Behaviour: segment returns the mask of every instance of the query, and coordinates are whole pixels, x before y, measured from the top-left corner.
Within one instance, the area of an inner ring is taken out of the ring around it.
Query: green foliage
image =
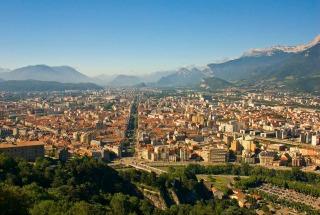
[[[84,157],[82,158],[76,158],[65,163],[61,163],[57,161],[46,158],[39,159],[33,164],[20,160],[15,160],[5,155],[0,154],[0,213],[6,215],[17,214],[48,215],[52,214],[59,215],[65,214],[69,215],[110,214],[120,215],[135,214],[144,215],[159,214],[188,214],[192,215],[209,214],[221,214],[227,211],[229,215],[235,211],[241,211],[235,202],[230,200],[214,200],[211,194],[205,187],[202,181],[198,182],[192,169],[171,169],[171,173],[157,176],[153,173],[149,173],[133,170],[123,171],[119,174],[114,170],[101,161]],[[160,210],[156,208],[138,192],[134,184],[144,184],[159,190],[162,196],[170,207],[166,210]],[[181,205],[175,205],[169,192],[168,189],[175,191],[182,203]]]
[[[292,168],[292,170],[278,170],[270,169],[258,166],[252,167],[246,164],[237,165],[233,165],[227,164],[229,165],[206,166],[194,165],[189,165],[185,170],[189,172],[195,174],[213,174],[217,175],[222,174],[240,175],[245,176],[251,176],[242,180],[237,180],[235,186],[240,189],[245,190],[259,186],[263,183],[269,183],[281,187],[294,190],[311,196],[320,197],[320,175],[313,173],[306,172],[302,172],[299,168]],[[278,200],[274,200],[274,202],[281,202],[286,205],[296,208],[297,210],[304,211],[308,212],[308,214],[314,214],[314,211],[311,209],[306,209],[307,206],[299,203],[294,203],[286,202]]]
[[[5,155],[0,154],[0,178],[2,183],[0,185],[0,211],[4,214],[56,214],[60,211],[67,212],[70,208],[70,215],[75,211],[84,211],[83,214],[92,214],[91,211],[106,211],[106,206],[101,206],[107,202],[105,198],[104,194],[121,192],[125,194],[129,194],[139,196],[134,186],[119,176],[117,172],[109,167],[101,161],[87,158],[76,158],[66,163],[62,163],[46,158],[38,159],[33,165],[22,160],[15,160]],[[100,214],[96,212],[94,214]]]
[[[302,202],[299,203],[290,201],[276,197],[275,195],[270,195],[263,192],[259,192],[259,196],[260,195],[265,199],[276,204],[279,204],[288,207],[293,208],[301,212],[303,212],[309,215],[318,215],[319,213],[319,211],[317,211],[311,208],[310,206],[306,205]],[[268,212],[269,210],[266,206],[261,208],[263,209],[261,210]]]
[[[236,165],[228,164],[224,165],[204,166],[195,164],[189,165],[185,168],[185,171],[194,174],[211,174],[216,175],[223,174],[230,175],[253,176],[262,176],[278,178],[284,181],[292,181],[309,183],[314,184],[320,184],[320,175],[313,173],[307,172],[303,172],[298,168],[292,168],[292,170],[278,170],[270,169],[259,166],[250,166],[244,163],[240,165]]]
[[[103,106],[103,107],[105,111],[110,110],[108,111],[112,110],[112,108],[114,104],[111,102],[106,102],[108,103],[104,103]]]
[[[19,214],[24,215],[22,214],[27,214],[27,209],[30,203],[29,202],[28,195],[24,192],[22,188],[15,186],[9,185],[5,185],[1,184],[0,189],[0,208],[1,214],[10,214],[14,215],[15,214]]]

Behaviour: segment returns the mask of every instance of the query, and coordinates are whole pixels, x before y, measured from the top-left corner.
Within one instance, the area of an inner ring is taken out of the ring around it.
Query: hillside
[[[213,90],[223,89],[227,87],[234,86],[231,83],[222,79],[214,77],[211,77],[203,79],[200,85],[201,88]]]
[[[278,63],[262,70],[261,78],[268,78],[279,80],[307,78],[316,77],[320,77],[320,43],[309,49],[291,56],[285,60]]]
[[[299,91],[303,91],[311,93],[320,94],[320,77],[313,77],[309,78],[302,78],[290,80],[287,80],[284,82],[287,88],[291,90]]]
[[[56,91],[75,90],[99,90],[104,88],[92,83],[62,83],[50,81],[27,80],[12,80],[10,81],[4,81],[0,82],[0,91],[10,91],[14,92],[23,91]]]
[[[212,70],[215,76],[229,81],[235,81],[244,80],[247,82],[261,82],[269,84],[280,83],[285,85],[291,89],[297,84],[297,89],[307,89],[309,91],[317,88],[317,82],[312,79],[320,77],[320,35],[312,41],[306,45],[290,46],[279,46],[263,49],[254,49],[244,53],[241,57],[236,59],[219,64],[210,64],[208,65]],[[303,84],[308,85],[308,87],[302,87]]]
[[[239,58],[219,64],[207,64],[212,70],[215,76],[229,81],[234,81],[253,78],[259,76],[260,71],[270,66],[275,65],[289,58],[292,54],[291,53],[277,52],[270,56],[243,56]]]
[[[0,153],[0,196],[5,198],[0,198],[0,208],[1,214],[21,214],[25,215],[54,214],[76,214],[87,215],[96,214],[100,215],[105,214],[125,215],[130,214],[148,215],[155,214],[169,215],[174,214],[237,214],[241,215],[254,213],[250,209],[240,208],[236,202],[228,199],[222,200],[213,198],[212,194],[205,186],[203,182],[197,180],[195,175],[184,170],[167,175],[156,176],[155,174],[132,170],[116,171],[100,160],[85,157],[81,158],[76,157],[64,163],[48,158],[37,159],[33,165],[21,159],[16,160]],[[177,198],[181,199],[181,204],[175,204],[170,193],[176,193]],[[163,208],[156,208],[159,197],[164,200],[165,204]],[[181,180],[175,179],[174,175]]]

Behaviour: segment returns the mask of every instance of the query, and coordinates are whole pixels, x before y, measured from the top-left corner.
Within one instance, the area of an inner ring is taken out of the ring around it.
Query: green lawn
[[[228,188],[228,184],[234,184],[234,178],[238,176],[235,175],[197,175],[197,179],[199,180],[203,179],[204,180],[206,185],[208,186],[212,185],[218,189],[221,190],[225,190]],[[240,176],[240,178],[244,178],[247,176]]]

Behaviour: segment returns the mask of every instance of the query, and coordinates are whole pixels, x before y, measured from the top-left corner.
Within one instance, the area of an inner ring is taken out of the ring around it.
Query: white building
[[[315,146],[320,144],[320,136],[318,133],[317,135],[313,135],[312,137],[311,144]]]

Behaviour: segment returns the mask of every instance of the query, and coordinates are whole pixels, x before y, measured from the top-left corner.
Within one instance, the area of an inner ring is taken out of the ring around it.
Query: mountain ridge
[[[43,81],[55,81],[63,83],[80,83],[91,82],[92,79],[85,75],[79,72],[75,69],[69,66],[50,66],[42,64],[38,65],[31,65],[19,68],[6,72],[0,73],[0,78],[6,80],[27,80],[29,79]]]
[[[304,51],[320,43],[320,35],[317,35],[315,38],[308,43],[307,44],[303,44],[290,46],[278,45],[265,48],[256,48],[250,49],[244,52],[242,56],[253,56],[261,54],[270,55],[268,56],[272,55],[272,52],[280,51],[288,53],[295,53]]]
[[[121,87],[131,87],[143,83],[147,86],[162,87],[193,87],[198,86],[205,79],[213,77],[225,80],[228,82],[241,82],[245,83],[260,82],[267,82],[272,85],[272,80],[281,81],[285,84],[290,85],[290,81],[296,81],[300,78],[304,78],[304,80],[310,80],[311,77],[320,77],[320,34],[311,41],[305,44],[293,46],[285,46],[279,45],[266,48],[258,48],[245,51],[240,57],[218,63],[210,63],[203,67],[197,67],[193,66],[187,67],[182,67],[178,69],[151,73],[144,75],[102,75],[95,77],[89,77],[79,72],[75,69],[69,66],[58,66],[36,65],[27,66],[9,71],[0,69],[0,79],[7,80],[26,80],[31,79],[43,81],[55,81],[63,83],[82,83],[91,82],[96,83],[102,86]]]
[[[278,81],[288,76],[292,75],[296,78],[307,75],[320,75],[320,67],[319,63],[320,59],[320,36],[317,36],[315,39],[306,45],[299,45],[294,47],[304,47],[296,52],[287,52],[280,50],[273,50],[272,54],[268,53],[260,55],[256,55],[252,56],[244,55],[236,59],[219,64],[207,64],[212,69],[214,76],[230,81],[238,81],[240,80],[257,81],[270,77],[275,77]]]
[[[303,77],[307,80],[311,77],[316,76],[320,76],[320,34],[311,41],[309,43],[295,46],[273,46],[269,48],[261,49],[252,49],[250,53],[246,52],[238,58],[237,58],[220,63],[212,63],[203,68],[195,67],[184,67],[177,70],[171,74],[160,79],[156,84],[156,86],[167,87],[195,86],[201,83],[203,79],[213,77],[228,81],[229,82],[242,82],[246,83],[255,82],[263,82],[271,80],[267,83],[272,84],[272,79],[284,82],[282,83],[290,85],[290,81],[285,80],[291,77],[292,81]],[[212,81],[218,85],[219,85],[219,82]]]

